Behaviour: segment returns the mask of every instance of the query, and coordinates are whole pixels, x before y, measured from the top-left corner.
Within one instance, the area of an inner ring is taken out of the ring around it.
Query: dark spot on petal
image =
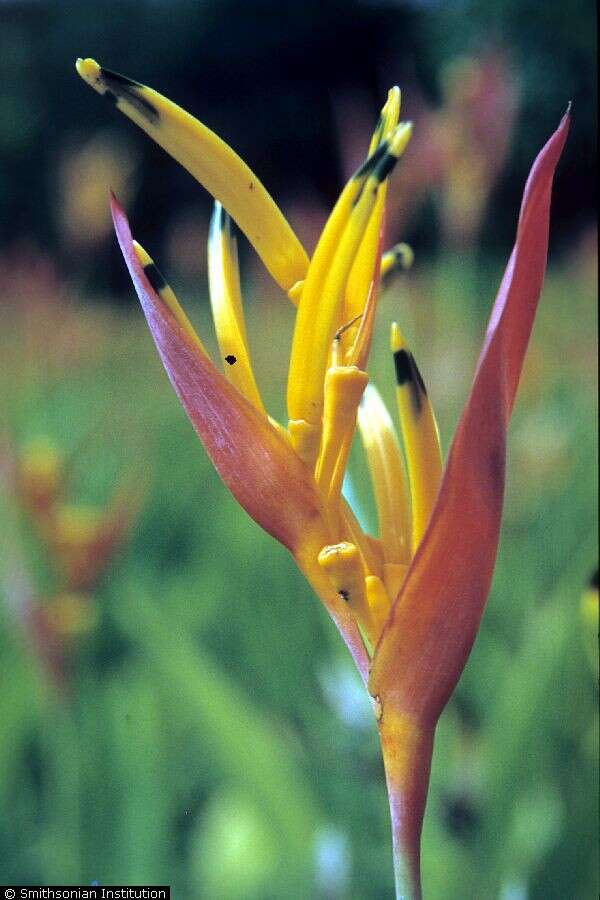
[[[120,86],[124,89],[131,88],[141,88],[143,85],[127,77],[108,69],[101,67],[101,75],[104,80]]]
[[[225,361],[230,365],[234,365],[237,362],[237,358],[234,354],[230,354],[225,357]]]
[[[396,381],[399,386],[410,385],[412,403],[415,414],[419,415],[422,409],[423,402],[422,398],[427,392],[421,374],[411,353],[403,348],[394,353],[394,361],[396,376]]]
[[[396,382],[400,387],[410,381],[412,377],[412,372],[409,353],[403,349],[399,349],[394,354],[394,360],[396,376]]]
[[[354,180],[367,176],[383,158],[387,154],[388,144],[385,140],[384,142],[380,144],[371,156],[367,158],[367,159],[355,173],[353,177]]]
[[[362,195],[366,180],[377,166],[385,157],[387,153],[388,145],[387,141],[383,141],[372,154],[354,174],[353,179],[361,182],[358,190],[353,200],[353,207],[357,205]],[[373,191],[373,195],[377,193],[377,185]]]
[[[414,380],[418,383],[419,388],[423,395],[427,395],[426,388],[419,369],[411,353],[411,360],[413,368],[414,376]]]
[[[348,602],[349,598],[349,592],[343,589],[339,591],[339,593],[340,597],[346,602]]]
[[[126,77],[107,69],[101,68],[101,78],[107,88],[106,94],[110,93],[117,98],[124,98],[128,100],[144,118],[155,126],[159,118],[159,112],[149,100],[140,95],[139,91],[143,90],[144,86]]]
[[[398,157],[395,155],[390,153],[385,155],[377,166],[374,174],[379,182],[383,182],[392,171],[398,161]]]
[[[161,273],[153,262],[144,266],[144,272],[153,289],[159,294],[163,289],[167,287],[167,283]]]

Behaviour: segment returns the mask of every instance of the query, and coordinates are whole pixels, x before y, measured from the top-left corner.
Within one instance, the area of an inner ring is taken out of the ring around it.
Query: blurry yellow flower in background
[[[79,249],[87,248],[92,249],[108,236],[112,224],[106,201],[106,185],[110,186],[130,202],[135,193],[134,173],[137,161],[134,151],[125,141],[109,132],[101,132],[91,136],[81,144],[71,148],[64,153],[58,171],[60,202],[56,205],[60,215],[60,225],[67,243]]]
[[[20,449],[11,449],[7,443],[2,447],[7,477],[6,488],[13,494],[24,521],[24,530],[34,537],[46,555],[51,586],[42,594],[28,573],[29,566],[20,558],[24,555],[12,545],[13,568],[22,574],[16,579],[7,572],[3,580],[10,603],[51,681],[61,689],[67,686],[70,658],[80,639],[93,630],[98,622],[99,613],[94,594],[118,552],[128,540],[139,515],[145,487],[144,481],[129,474],[123,477],[104,507],[72,502],[69,479],[73,453],[68,457],[46,436],[38,436]],[[16,533],[9,537],[13,544],[17,542]]]

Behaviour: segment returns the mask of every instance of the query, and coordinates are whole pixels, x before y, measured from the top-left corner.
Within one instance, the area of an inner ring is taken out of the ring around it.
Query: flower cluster
[[[420,372],[397,324],[391,334],[403,451],[379,394],[368,382],[367,366],[382,266],[383,226],[388,176],[410,140],[412,125],[399,121],[400,91],[392,88],[370,142],[365,162],[347,183],[325,225],[311,259],[261,182],[229,146],[197,120],[155,91],[86,60],[76,62],[80,76],[145,131],[190,172],[217,199],[208,242],[210,296],[223,371],[213,363],[174,294],[146,251],[132,239],[125,213],[113,197],[113,215],[118,240],[167,374],[218,472],[241,505],[266,530],[289,549],[337,625],[375,702],[391,805],[399,889],[419,897],[419,842],[435,725],[460,676],[476,634],[490,585],[498,542],[504,485],[506,433],[545,271],[551,184],[568,129],[568,114],[535,161],[524,194],[515,245],[495,303],[471,390],[444,466],[433,412]],[[288,424],[281,427],[266,412],[253,373],[242,307],[236,248],[229,216],[247,236],[275,281],[297,307],[287,386]],[[379,538],[365,534],[341,491],[351,443],[357,424],[366,450],[379,516]],[[400,254],[383,255],[384,270]]]

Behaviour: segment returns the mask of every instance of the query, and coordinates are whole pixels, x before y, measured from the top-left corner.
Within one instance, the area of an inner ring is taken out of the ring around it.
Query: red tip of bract
[[[404,584],[385,625],[373,662],[370,684],[371,693],[384,699],[383,716],[387,703],[418,721],[434,724],[458,682],[477,632],[492,578],[498,542],[504,490],[506,432],[541,289],[546,266],[551,188],[554,172],[568,133],[569,112],[536,159],[524,190],[516,241],[496,299],[471,391],[450,450],[438,499],[427,531],[419,547]]]
[[[269,533],[293,552],[307,536],[320,515],[318,497],[305,468],[293,450],[265,417],[258,412],[216,368],[207,356],[194,346],[149,282],[134,250],[128,221],[116,198],[112,197],[111,207],[117,237],[158,351],[171,382],[218,473],[242,507]]]

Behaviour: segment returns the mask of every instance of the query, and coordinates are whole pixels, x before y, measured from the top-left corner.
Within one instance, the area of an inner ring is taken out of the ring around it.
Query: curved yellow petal
[[[404,464],[391,418],[376,388],[370,384],[366,390],[359,408],[358,417],[359,428],[371,476],[378,514],[380,535],[386,564],[408,563],[410,559],[411,516]]]
[[[99,66],[95,59],[77,59],[77,72],[88,85],[113,101],[117,108],[141,128],[193,175],[227,210],[253,245],[274,279],[286,292],[304,277],[309,264],[307,254],[282,213],[258,178],[235,152],[213,132],[183,109],[152,89]]]
[[[357,409],[368,381],[368,374],[353,366],[333,366],[328,369],[325,380],[325,397],[322,447],[316,469],[315,478],[324,496],[331,502],[332,498],[339,495],[351,442],[355,428]]]
[[[394,86],[389,90],[385,103],[383,107],[376,127],[371,139],[368,152],[368,157],[373,154],[381,142],[386,140],[390,137],[398,122],[401,104],[401,92],[399,86]]]
[[[352,610],[372,647],[374,647],[379,635],[375,631],[375,624],[368,605],[365,588],[365,575],[360,550],[353,544],[345,541],[334,545],[325,545],[318,556],[318,562],[321,568],[327,575],[336,591]]]
[[[415,552],[426,529],[437,498],[443,467],[438,428],[421,374],[397,324],[393,322],[391,334],[391,348],[394,355],[397,387],[396,391],[401,428],[407,461],[412,503],[412,551]]]
[[[412,267],[414,260],[414,252],[410,245],[406,243],[399,243],[384,253],[381,260],[381,266],[380,273],[382,279],[386,278],[396,271],[401,270],[407,270]]]
[[[343,318],[348,321],[361,313],[364,308],[375,268],[384,214],[387,189],[387,182],[384,182],[380,190],[373,214],[370,219],[352,267],[345,294]],[[398,123],[400,109],[401,95],[398,86],[390,90],[382,115],[381,142],[390,138]],[[347,337],[346,344],[351,344],[353,335],[351,331]],[[375,134],[369,152],[373,153],[377,147],[373,145]]]
[[[382,184],[375,208],[366,229],[351,270],[345,292],[343,320],[349,322],[363,312],[375,270],[381,237],[387,190],[387,181]],[[398,124],[401,96],[399,87],[395,86],[388,93],[387,101],[381,112],[379,127],[375,129],[369,148],[369,155],[373,154],[380,143],[389,140]],[[352,344],[359,326],[357,324],[344,335],[344,345],[349,348]]]
[[[375,575],[368,575],[365,580],[365,589],[367,602],[378,639],[380,635],[391,606],[390,598],[385,586],[379,577]]]
[[[408,122],[397,127],[389,140],[382,143],[378,149],[356,173],[343,191],[325,228],[308,271],[298,309],[291,353],[288,382],[288,412],[290,420],[304,420],[316,430],[320,430],[320,421],[323,409],[323,386],[331,345],[336,331],[340,325],[341,306],[343,294],[355,257],[376,204],[381,186],[390,173],[409,141],[412,128]]]
[[[225,364],[225,375],[260,412],[265,412],[251,367],[241,294],[236,241],[231,230],[231,220],[220,203],[216,202],[210,226],[208,245],[208,261],[209,293],[213,316],[221,357]]]

